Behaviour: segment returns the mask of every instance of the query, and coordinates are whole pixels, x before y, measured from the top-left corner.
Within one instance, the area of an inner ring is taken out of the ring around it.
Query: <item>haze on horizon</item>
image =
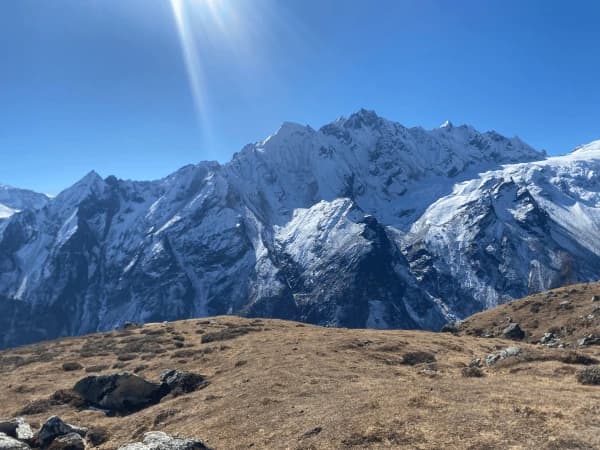
[[[0,49],[4,57],[0,78],[0,183],[55,194],[91,170],[130,179],[157,179],[186,164],[213,158],[225,162],[246,143],[259,140],[274,132],[284,120],[308,124],[315,128],[364,107],[407,126],[435,127],[448,119],[456,124],[467,123],[482,131],[492,129],[508,136],[517,135],[532,146],[558,155],[599,137],[600,91],[597,87],[600,4],[593,2],[519,1],[382,1],[255,0],[251,3],[240,0],[56,0],[49,2],[10,0],[0,4]]]

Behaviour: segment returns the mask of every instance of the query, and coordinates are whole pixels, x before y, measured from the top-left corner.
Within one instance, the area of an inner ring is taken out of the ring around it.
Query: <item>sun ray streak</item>
[[[201,127],[205,132],[208,128],[208,115],[206,110],[207,102],[205,96],[204,83],[201,63],[198,50],[185,9],[185,0],[170,0],[179,38],[184,62],[197,116]]]

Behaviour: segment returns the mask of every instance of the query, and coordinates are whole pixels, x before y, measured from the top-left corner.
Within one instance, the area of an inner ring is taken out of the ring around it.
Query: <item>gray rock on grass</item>
[[[153,431],[144,434],[144,437],[142,442],[133,443],[120,446],[118,450],[211,450],[202,441],[189,439],[177,438],[171,436],[163,432]]]

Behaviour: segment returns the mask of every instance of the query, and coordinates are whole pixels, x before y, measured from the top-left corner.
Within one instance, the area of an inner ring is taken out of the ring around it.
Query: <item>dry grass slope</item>
[[[526,341],[531,342],[539,342],[545,333],[553,333],[562,343],[572,346],[576,345],[578,340],[588,335],[600,335],[600,283],[590,283],[569,286],[548,291],[534,295],[502,305],[498,307],[472,316],[462,322],[459,327],[459,334],[477,336],[501,336],[503,330],[510,321],[518,323],[526,333]]]
[[[31,423],[40,423],[54,413],[71,423],[95,428],[100,449],[115,449],[120,443],[136,441],[145,431],[156,430],[198,438],[217,449],[370,449],[393,448],[428,449],[600,449],[600,386],[578,384],[575,373],[583,367],[577,359],[565,358],[569,351],[522,344],[524,356],[510,362],[476,370],[466,370],[473,358],[479,358],[513,343],[504,340],[410,331],[384,331],[323,328],[276,320],[251,320],[232,317],[219,317],[208,320],[189,320],[42,343],[0,353],[0,416],[12,416],[21,410]],[[81,409],[69,397],[69,389],[89,372],[106,374],[129,370],[156,382],[161,370],[173,367],[206,375],[209,386],[189,394],[166,397],[158,404],[124,417],[108,417],[97,411]],[[589,358],[600,357],[598,347],[589,347],[580,354]]]

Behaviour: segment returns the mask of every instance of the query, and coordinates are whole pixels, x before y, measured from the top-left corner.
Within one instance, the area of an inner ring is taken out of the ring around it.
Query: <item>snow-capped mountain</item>
[[[412,272],[417,276],[423,289],[443,299],[447,305],[461,317],[512,299],[563,285],[600,279],[600,140],[580,148],[565,156],[549,158],[543,161],[509,165],[501,170],[484,173],[478,178],[454,185],[453,193],[434,202],[411,228],[410,232],[403,240],[404,250],[410,262]]]
[[[39,209],[46,205],[49,199],[46,195],[28,190],[15,188],[13,187],[0,184],[0,220],[5,219],[11,216],[16,212],[27,209]]]
[[[287,318],[334,326],[437,329],[448,320],[527,292],[575,279],[594,279],[595,243],[581,237],[598,228],[596,222],[570,220],[570,214],[590,218],[597,202],[597,152],[583,149],[556,162],[517,139],[446,123],[438,129],[407,128],[364,110],[318,129],[287,123],[268,139],[246,146],[226,164],[208,162],[186,166],[164,179],[148,182],[103,179],[93,172],[48,202],[44,208],[13,214],[0,232],[0,345],[12,345],[48,338],[108,329],[128,321],[153,321],[229,313]],[[576,260],[568,277],[561,261],[569,255]],[[563,181],[573,193],[560,191]],[[537,230],[543,226],[552,227],[552,232]]]

